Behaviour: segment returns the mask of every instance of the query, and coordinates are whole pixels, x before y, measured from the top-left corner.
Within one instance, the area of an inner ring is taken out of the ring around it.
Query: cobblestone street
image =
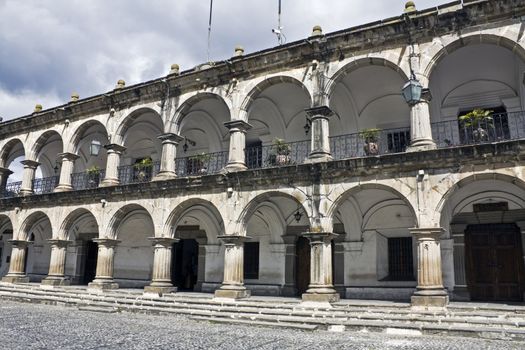
[[[0,343],[2,349],[467,349],[525,349],[525,343],[499,340],[491,340],[451,337],[431,337],[427,336],[405,337],[373,333],[351,332],[336,333],[324,331],[307,332],[292,330],[226,325],[192,321],[187,318],[175,316],[154,316],[126,313],[109,314],[84,311],[79,311],[75,308],[8,302],[1,300],[0,305]]]

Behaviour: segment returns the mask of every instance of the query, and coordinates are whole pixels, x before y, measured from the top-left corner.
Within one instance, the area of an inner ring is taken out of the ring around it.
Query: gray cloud
[[[158,0],[140,1],[118,0],[107,1],[99,0],[56,0],[50,1],[28,0],[0,0],[0,112],[5,119],[29,114],[37,102],[49,107],[68,101],[71,92],[76,91],[85,97],[112,89],[118,79],[124,79],[129,85],[167,74],[171,63],[179,63],[184,70],[206,61],[206,42],[209,0]],[[212,61],[231,57],[235,45],[242,44],[248,53],[264,49],[276,45],[276,37],[270,32],[277,24],[277,0],[215,0],[212,39]],[[320,24],[326,33],[401,14],[404,7],[404,1],[381,0],[368,1],[344,0],[317,1],[311,0],[283,0],[283,23],[288,42],[305,38],[310,35],[313,25]],[[417,4],[419,9],[435,6],[444,1],[432,0],[418,0]]]

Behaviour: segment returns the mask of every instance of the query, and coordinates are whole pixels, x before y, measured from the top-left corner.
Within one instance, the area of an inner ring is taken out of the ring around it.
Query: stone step
[[[243,325],[259,326],[275,328],[281,328],[305,330],[310,331],[314,331],[319,327],[316,325],[303,324],[280,322],[274,322],[254,321],[231,319],[227,319],[215,317],[193,316],[189,319],[200,321],[206,321],[214,323],[242,324]]]
[[[103,307],[85,306],[81,306],[77,308],[79,309],[77,310],[82,311],[94,312],[103,313],[116,313],[118,310],[114,308]]]

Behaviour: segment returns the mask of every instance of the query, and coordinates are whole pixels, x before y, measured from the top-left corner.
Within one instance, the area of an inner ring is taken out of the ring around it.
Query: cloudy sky
[[[84,97],[112,90],[118,79],[124,79],[129,85],[166,75],[172,63],[179,63],[183,71],[206,61],[207,31],[210,0],[0,0],[0,115],[5,120],[31,113],[36,103],[42,103],[45,109],[66,102],[74,90]],[[231,57],[235,46],[239,44],[249,53],[277,45],[276,38],[271,29],[276,27],[278,0],[214,0],[211,60],[221,60]],[[405,0],[282,0],[282,20],[287,41],[291,42],[309,36],[314,25],[319,24],[326,33],[401,14],[404,8]],[[444,0],[416,0],[418,10],[448,2]]]

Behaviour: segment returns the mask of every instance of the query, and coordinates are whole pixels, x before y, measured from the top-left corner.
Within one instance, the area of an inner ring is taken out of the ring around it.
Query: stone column
[[[305,110],[310,119],[311,123],[311,151],[308,157],[308,162],[315,162],[328,161],[334,159],[331,155],[329,137],[329,119],[333,114],[332,110],[326,106],[321,106],[308,109]]]
[[[225,235],[217,237],[225,244],[224,273],[223,283],[219,289],[215,291],[215,297],[219,298],[238,299],[250,297],[251,293],[244,285],[244,242],[250,238],[245,236]]]
[[[20,191],[20,196],[27,196],[33,194],[33,181],[35,177],[35,172],[40,163],[36,161],[30,160],[25,160],[20,162],[24,165],[22,184]]]
[[[79,156],[75,154],[71,153],[62,153],[58,155],[62,161],[59,183],[57,187],[55,188],[54,192],[61,192],[72,191],[73,189],[71,182],[72,181],[71,176],[73,172],[75,160],[79,158]]]
[[[176,292],[177,288],[173,286],[171,279],[172,255],[172,247],[174,243],[178,242],[178,239],[166,237],[150,237],[149,240],[153,242],[154,248],[154,256],[152,276],[152,283],[144,288],[144,293],[153,293],[161,295],[168,293]]]
[[[302,296],[303,302],[334,302],[339,301],[340,297],[334,288],[332,278],[333,273],[332,260],[332,249],[331,240],[338,235],[330,232],[307,232],[302,235],[309,239],[311,247],[311,260],[310,283],[307,291]]]
[[[411,143],[407,150],[408,151],[416,151],[436,149],[436,145],[433,139],[430,120],[430,115],[429,102],[431,98],[429,90],[425,88],[418,104],[410,105],[410,127]]]
[[[0,194],[2,194],[6,187],[7,182],[8,178],[13,172],[7,168],[0,167]]]
[[[10,240],[7,242],[11,243],[12,247],[10,265],[8,274],[4,277],[2,279],[3,282],[14,283],[29,283],[29,278],[25,272],[25,260],[27,252],[27,246],[32,242],[23,240]]]
[[[296,244],[295,244],[297,237],[296,235],[288,234],[283,236],[282,237],[284,242],[285,258],[285,283],[282,288],[281,292],[283,296],[295,297],[297,295],[297,291],[295,278],[296,270]]]
[[[102,238],[98,239],[93,239],[94,242],[98,243],[98,251],[96,273],[95,279],[91,283],[87,284],[89,288],[102,290],[111,289],[118,289],[118,283],[114,282],[113,276],[115,247],[120,241],[114,239]]]
[[[228,163],[225,168],[226,170],[231,171],[236,171],[243,170],[247,169],[245,161],[245,147],[246,131],[252,128],[252,126],[246,122],[241,120],[236,120],[232,121],[224,122],[224,126],[229,129],[230,134],[229,149],[229,154]]]
[[[100,186],[103,187],[111,186],[115,186],[119,185],[118,170],[120,163],[120,157],[122,153],[126,150],[126,147],[116,144],[110,144],[103,147],[107,149],[107,162],[105,172],[105,177]]]
[[[448,303],[448,295],[443,285],[441,257],[440,238],[443,232],[443,228],[415,228],[410,230],[411,234],[416,238],[417,242],[418,282],[416,291],[411,299],[412,306],[435,307],[445,307]]]
[[[53,239],[48,240],[51,246],[51,255],[48,276],[42,280],[41,284],[49,286],[56,286],[69,285],[70,281],[69,278],[65,277],[65,267],[66,261],[67,245],[72,241]]]
[[[178,144],[185,138],[173,133],[165,133],[157,137],[162,141],[162,153],[161,157],[160,170],[158,174],[152,179],[155,181],[159,181],[172,179],[176,177],[176,163],[175,161],[177,148]]]

